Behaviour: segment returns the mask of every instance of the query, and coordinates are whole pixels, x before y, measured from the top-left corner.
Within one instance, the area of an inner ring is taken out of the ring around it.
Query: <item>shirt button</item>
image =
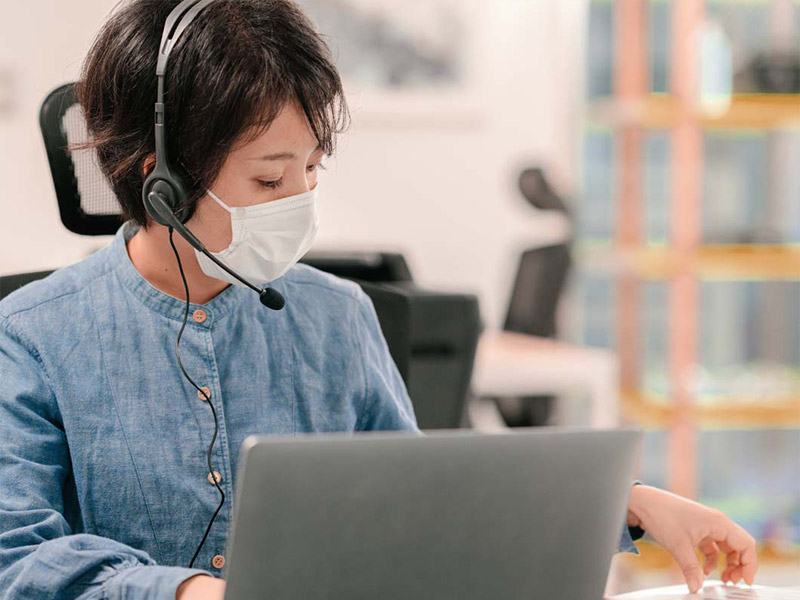
[[[213,567],[219,569],[223,568],[225,564],[225,560],[224,556],[220,555],[217,555],[213,557],[211,562]]]
[[[205,311],[201,309],[198,309],[193,312],[193,319],[198,323],[202,323],[206,320],[206,316],[207,316]]]
[[[221,482],[221,476],[219,472],[215,470],[216,471],[213,471],[213,478],[217,480],[216,481],[217,483]],[[207,476],[207,479],[209,483],[209,484],[214,485],[214,481],[212,478],[212,474],[208,472]]]
[[[209,388],[205,386],[204,386],[199,389],[197,393],[197,394],[200,400],[205,401],[206,401],[206,397],[211,398],[211,392]],[[205,395],[202,393],[205,392]]]

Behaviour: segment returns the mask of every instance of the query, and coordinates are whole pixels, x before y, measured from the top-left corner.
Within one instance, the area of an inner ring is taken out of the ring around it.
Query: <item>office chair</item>
[[[569,242],[530,249],[521,253],[503,330],[541,337],[553,338],[557,335],[556,320],[557,310],[572,264]],[[520,398],[494,397],[500,412],[508,426],[535,426],[547,424],[552,413],[554,398],[550,396],[528,396]],[[569,218],[571,213],[564,201],[554,191],[541,168],[531,167],[522,171],[519,176],[519,189],[524,199],[535,208],[560,212]]]
[[[20,274],[16,274],[4,276],[0,276],[0,300],[1,300],[13,292],[27,284],[45,277],[54,271],[41,271],[39,272],[35,272]]]
[[[413,284],[410,270],[403,255],[388,253],[314,251],[307,254],[302,261],[325,271],[356,281],[371,298],[391,353],[408,388],[421,429],[456,428],[466,424],[466,407],[479,330],[479,314],[477,298],[469,294],[443,294],[419,289]],[[82,110],[75,95],[75,83],[68,83],[55,89],[45,98],[40,111],[40,124],[56,193],[61,219],[68,230],[83,235],[114,235],[122,223],[121,210],[92,150],[69,152],[64,148],[69,144],[85,141],[87,132]],[[0,277],[0,299],[31,281],[45,277],[50,271]]]
[[[55,188],[61,220],[68,230],[81,235],[113,235],[122,224],[121,210],[107,180],[100,170],[93,150],[87,150],[70,153],[65,150],[66,144],[86,141],[87,131],[82,110],[74,93],[74,83],[68,83],[53,90],[45,99],[40,110],[40,126]]]
[[[113,235],[122,223],[121,210],[105,177],[99,169],[94,152],[87,151],[66,152],[66,144],[84,141],[88,135],[83,114],[74,93],[74,83],[68,83],[50,91],[40,107],[39,121],[56,193],[61,221],[68,230],[81,235]],[[28,273],[0,276],[0,300],[27,284],[45,277],[53,271],[41,271]]]
[[[559,303],[571,265],[570,251],[567,243],[526,250],[521,255],[503,330],[549,338],[556,337],[556,316]],[[547,424],[553,411],[554,396],[526,396],[519,398],[495,397],[498,408],[507,425],[514,427],[538,426]]]

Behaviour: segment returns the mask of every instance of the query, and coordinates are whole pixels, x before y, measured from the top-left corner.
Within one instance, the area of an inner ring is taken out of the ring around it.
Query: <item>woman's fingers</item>
[[[727,567],[723,573],[723,577],[727,575],[734,584],[743,578],[747,584],[752,585],[754,581],[757,565],[756,544],[754,538],[739,526],[726,518],[727,525],[714,532],[717,545],[721,551],[725,552],[727,556]]]
[[[672,549],[672,553],[683,573],[686,582],[691,593],[697,592],[702,586],[704,579],[704,572],[700,565],[691,539],[687,536],[679,541],[676,546]]]
[[[742,579],[743,575],[742,571],[743,567],[741,565],[737,565],[731,569],[730,573],[729,578],[732,583],[738,583]]]
[[[704,574],[708,575],[717,568],[718,562],[719,550],[715,542],[711,538],[707,537],[699,542],[699,547],[704,556]]]
[[[723,550],[726,554],[726,567],[723,573],[724,578],[737,584],[738,580],[734,578],[734,570],[741,565],[740,560],[740,553],[736,550],[730,550],[727,544],[724,545],[728,548]],[[741,572],[738,577],[741,578]]]

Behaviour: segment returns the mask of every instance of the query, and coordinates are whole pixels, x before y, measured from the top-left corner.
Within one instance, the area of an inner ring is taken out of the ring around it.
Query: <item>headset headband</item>
[[[168,60],[172,50],[183,32],[201,11],[214,0],[184,0],[171,11],[166,20],[159,49],[156,71],[158,81],[157,90],[157,99],[155,107],[155,123],[156,161],[162,160],[166,163],[167,159],[166,144],[166,131],[164,109],[164,76]]]
[[[157,76],[162,77],[165,72],[168,59],[171,52],[177,41],[183,32],[200,12],[209,4],[215,0],[184,0],[176,6],[166,19],[159,49],[159,54],[156,71]]]

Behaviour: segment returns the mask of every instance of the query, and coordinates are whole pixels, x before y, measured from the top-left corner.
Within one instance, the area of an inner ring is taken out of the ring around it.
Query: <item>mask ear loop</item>
[[[220,199],[209,189],[205,190],[208,194],[215,202],[232,215],[234,214],[234,210],[228,206]]]

